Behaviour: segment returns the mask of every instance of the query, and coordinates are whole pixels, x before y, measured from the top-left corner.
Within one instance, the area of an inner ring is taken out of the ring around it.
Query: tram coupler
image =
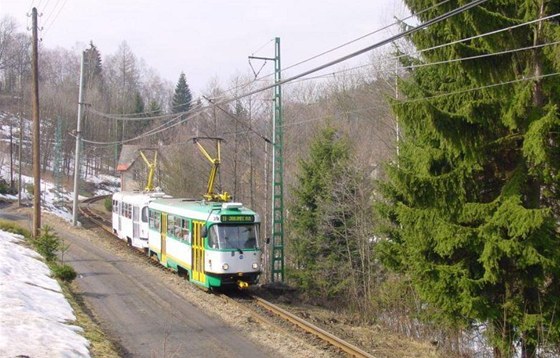
[[[239,289],[245,289],[249,287],[249,284],[248,283],[244,281],[238,280],[237,283]]]

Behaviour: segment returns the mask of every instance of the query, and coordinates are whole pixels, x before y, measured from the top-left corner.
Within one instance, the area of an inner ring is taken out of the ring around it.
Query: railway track
[[[149,264],[165,271],[176,273],[168,268],[161,266],[157,260],[153,258],[149,258],[144,251],[133,247],[119,238],[113,231],[112,227],[112,223],[110,219],[96,212],[88,206],[111,195],[103,195],[101,196],[94,197],[83,200],[79,206],[80,213],[111,236],[117,239],[120,244],[127,245],[131,252],[135,255],[149,263]]]
[[[110,196],[110,195],[106,195],[98,196],[94,197],[83,200],[79,207],[79,211],[86,217],[104,230],[113,235],[111,221],[103,216],[95,213],[88,205],[97,201],[102,200]]]
[[[297,327],[307,333],[311,334],[315,337],[345,354],[352,357],[373,357],[372,355],[357,347],[312,324],[272,303],[246,292],[243,298],[247,302],[271,314],[292,326]],[[88,205],[109,196],[107,195],[85,199],[80,206],[80,212],[95,224],[113,236],[111,221],[105,217],[96,213]],[[274,324],[256,309],[252,307],[247,307],[253,312],[256,319],[270,324]],[[222,297],[233,302],[238,305],[248,306],[243,304],[233,296],[223,294]],[[165,270],[165,268],[158,264],[157,266]],[[148,259],[151,263],[155,265],[153,260]],[[141,253],[137,250],[132,250],[139,254]]]
[[[349,356],[354,357],[372,358],[373,356],[367,352],[307,321],[272,303],[254,295],[248,293],[240,298],[234,294],[230,295],[226,294],[223,297],[247,308],[257,315],[263,315],[259,310],[269,313],[285,322],[290,326],[294,326],[300,329],[304,332],[312,335],[321,341]],[[258,320],[275,325],[268,319],[253,316]]]

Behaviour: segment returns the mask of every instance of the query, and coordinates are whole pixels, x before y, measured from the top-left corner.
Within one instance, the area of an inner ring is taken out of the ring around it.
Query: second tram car
[[[141,249],[147,249],[148,245],[148,203],[156,198],[171,197],[166,195],[162,192],[134,192],[118,192],[112,195],[112,225],[113,233],[121,239],[126,241],[131,246]]]
[[[257,283],[261,272],[261,251],[259,244],[260,219],[257,213],[246,208],[241,203],[196,201],[187,199],[155,199],[149,203],[149,226],[148,255],[157,257],[161,264],[187,275],[191,282],[208,289],[235,286],[242,288]]]

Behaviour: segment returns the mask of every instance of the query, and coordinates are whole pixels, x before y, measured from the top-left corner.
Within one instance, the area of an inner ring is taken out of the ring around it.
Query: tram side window
[[[127,218],[131,219],[132,217],[132,206],[133,205],[129,204],[127,206]]]
[[[149,221],[148,219],[149,224],[149,228],[152,229],[155,227],[154,221],[155,213],[154,211],[149,211]]]
[[[174,234],[174,216],[169,215],[167,219],[167,235],[169,236],[173,236]]]
[[[160,231],[161,223],[161,216],[159,212],[155,212],[154,223],[154,228],[159,231]]]
[[[175,230],[177,234],[176,236],[181,240],[189,244],[191,243],[191,240],[189,227],[189,223],[188,219],[176,218],[176,228]]]
[[[113,203],[112,205],[112,209],[113,213],[118,214],[118,202],[117,200],[113,200],[112,203]]]
[[[174,226],[174,230],[173,234],[176,238],[181,239],[182,239],[181,230],[181,218],[179,217],[175,217]]]

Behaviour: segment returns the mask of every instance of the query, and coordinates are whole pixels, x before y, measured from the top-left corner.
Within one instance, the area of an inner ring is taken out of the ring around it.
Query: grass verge
[[[92,357],[115,358],[120,357],[117,346],[104,333],[95,319],[92,311],[88,308],[81,295],[78,294],[76,288],[75,283],[69,283],[58,280],[62,288],[63,293],[74,311],[76,318],[75,324],[83,328],[84,330],[84,337],[90,341],[90,351]]]

